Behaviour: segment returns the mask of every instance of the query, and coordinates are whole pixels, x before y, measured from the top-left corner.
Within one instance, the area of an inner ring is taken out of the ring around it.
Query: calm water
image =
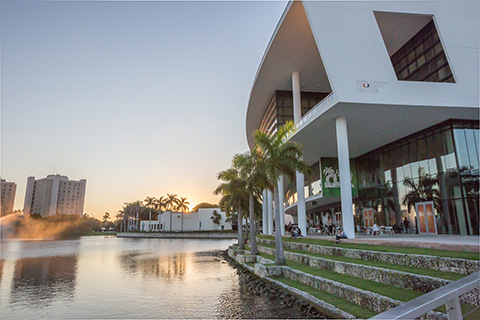
[[[62,319],[151,318],[298,318],[305,317],[297,309],[283,307],[270,298],[254,296],[243,286],[241,277],[219,254],[231,244],[233,240],[143,239],[126,239],[111,237],[83,237],[78,240],[56,241],[2,241],[0,255],[0,317],[6,319]]]

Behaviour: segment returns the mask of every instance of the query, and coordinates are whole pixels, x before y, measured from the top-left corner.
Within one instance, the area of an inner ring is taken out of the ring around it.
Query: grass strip
[[[403,247],[369,244],[347,243],[340,243],[336,244],[329,240],[309,238],[283,238],[283,241],[311,244],[332,247],[340,247],[348,249],[355,249],[376,251],[385,252],[389,252],[409,254],[436,256],[454,258],[473,260],[480,260],[480,253],[476,252],[454,251],[432,249],[412,247]],[[259,238],[274,240],[274,236],[262,235],[258,235]]]
[[[480,308],[469,305],[461,304],[462,314],[464,315],[473,310],[475,309],[477,309],[463,318],[465,320],[476,320],[480,319]]]
[[[286,265],[292,268],[312,275],[317,276],[355,287],[364,290],[376,293],[397,300],[405,302],[418,297],[423,294],[423,293],[412,290],[400,288],[368,280],[337,273],[336,272],[323,269],[314,268],[291,260],[286,260]],[[275,257],[271,255],[260,253],[262,257],[275,261]]]
[[[423,275],[445,279],[450,280],[458,280],[466,276],[466,275],[456,273],[440,271],[430,269],[394,264],[387,263],[379,261],[375,261],[352,258],[342,256],[338,256],[324,255],[301,250],[295,250],[289,249],[285,251],[307,255],[309,256],[322,258],[332,260],[357,264],[388,269],[416,274]],[[271,248],[275,248],[275,246],[270,244],[263,244],[263,243],[258,246],[263,246]]]
[[[272,277],[276,280],[292,287],[294,287],[311,295],[317,298],[333,305],[338,308],[355,316],[361,319],[365,319],[370,318],[376,314],[376,313],[367,308],[362,307],[340,298],[336,296],[301,283],[292,280],[284,277]]]

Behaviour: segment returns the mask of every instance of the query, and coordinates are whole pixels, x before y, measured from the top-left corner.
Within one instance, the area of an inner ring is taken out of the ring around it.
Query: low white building
[[[157,220],[144,220],[140,221],[140,231],[151,231],[155,232],[164,231],[170,232],[189,231],[201,231],[232,230],[232,226],[230,222],[226,222],[226,214],[218,208],[202,208],[195,212],[186,213],[169,211],[162,213]],[[218,225],[213,223],[212,217],[213,215],[213,210],[220,214],[221,218]]]

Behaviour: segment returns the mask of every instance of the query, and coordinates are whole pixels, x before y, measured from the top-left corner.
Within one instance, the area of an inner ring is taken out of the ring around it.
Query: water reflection
[[[57,257],[29,258],[17,260],[15,266],[11,288],[10,303],[17,304],[22,304],[33,307],[40,306],[46,306],[59,299],[64,300],[71,300],[74,296],[76,284],[77,260],[77,256],[67,256],[65,257]]]
[[[191,262],[191,253],[181,253],[174,255],[151,258],[145,258],[141,252],[127,252],[119,256],[120,265],[125,272],[132,274],[140,273],[145,276],[151,276],[164,278],[166,280],[173,280],[174,278],[178,278],[184,275],[186,270],[186,266],[188,262]]]
[[[266,296],[256,296],[249,291],[240,275],[219,254],[234,241],[228,240],[175,240],[146,239],[138,240],[96,237],[85,237],[75,241],[11,242],[2,243],[2,255],[0,261],[0,302],[0,318],[13,319],[122,319],[157,319],[242,318],[305,318],[293,308],[286,307]]]

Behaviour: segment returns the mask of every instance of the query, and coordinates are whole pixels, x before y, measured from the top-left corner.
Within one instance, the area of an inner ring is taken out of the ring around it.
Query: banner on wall
[[[338,158],[320,158],[321,165],[322,185],[323,197],[340,197],[340,180],[338,164]],[[352,196],[357,197],[358,195],[356,177],[355,163],[353,159],[350,159],[351,180],[352,184]]]

